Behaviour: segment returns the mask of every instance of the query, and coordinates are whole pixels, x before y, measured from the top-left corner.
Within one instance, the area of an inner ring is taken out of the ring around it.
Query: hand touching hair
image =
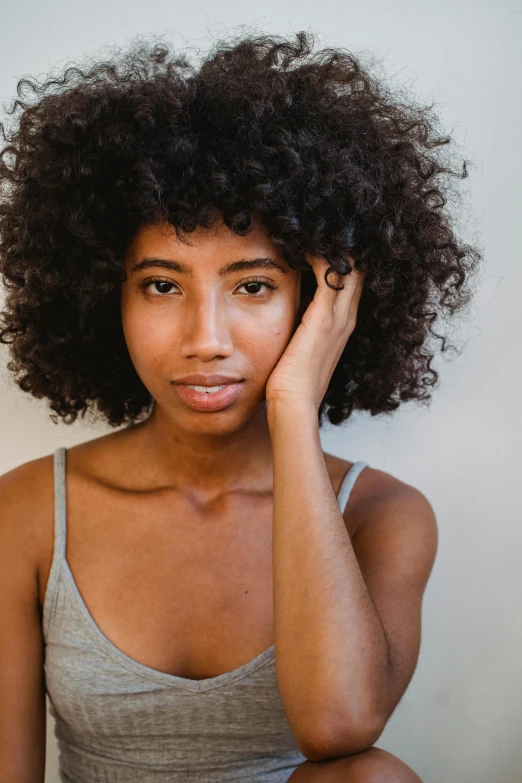
[[[464,178],[440,152],[451,140],[436,133],[437,119],[430,108],[418,107],[410,96],[392,94],[354,54],[342,49],[313,50],[313,35],[299,31],[293,41],[263,34],[218,44],[197,67],[165,45],[139,42],[108,60],[66,68],[61,78],[20,79],[12,129],[1,126],[6,145],[0,155],[0,268],[7,296],[0,322],[0,341],[10,344],[10,369],[21,389],[48,401],[52,410],[68,424],[94,408],[113,427],[149,412],[152,400],[130,361],[121,326],[120,293],[123,254],[139,225],[167,219],[181,236],[199,226],[209,227],[218,212],[234,232],[245,233],[258,215],[292,267],[303,270],[303,295],[312,299],[317,285],[305,254],[323,257],[331,270],[346,276],[348,254],[365,277],[355,328],[340,356],[318,410],[318,417],[340,425],[357,408],[375,415],[389,413],[408,400],[428,401],[439,375],[432,367],[435,337],[447,351],[446,338],[433,328],[438,318],[462,313],[471,298],[471,277],[478,267],[480,252],[458,240],[444,206],[452,193],[451,178]]]

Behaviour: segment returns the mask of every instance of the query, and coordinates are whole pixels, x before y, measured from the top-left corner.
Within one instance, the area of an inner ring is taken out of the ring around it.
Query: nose
[[[228,309],[226,303],[217,291],[208,291],[191,300],[183,314],[182,333],[182,353],[185,358],[197,358],[203,361],[210,361],[216,358],[230,357],[233,352],[233,344],[230,329]]]

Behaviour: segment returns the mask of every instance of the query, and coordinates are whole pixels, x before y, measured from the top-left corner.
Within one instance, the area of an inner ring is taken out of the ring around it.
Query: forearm
[[[345,731],[360,733],[370,729],[378,715],[378,705],[388,681],[388,650],[383,632],[363,578],[333,490],[322,452],[316,411],[297,405],[292,408],[268,404],[268,414],[273,450],[274,485],[273,494],[273,558],[274,636],[277,678],[285,709],[294,727],[300,727],[301,736],[334,737]]]

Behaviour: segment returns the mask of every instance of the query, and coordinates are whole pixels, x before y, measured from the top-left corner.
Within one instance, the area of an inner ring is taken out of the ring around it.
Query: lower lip
[[[197,411],[210,412],[220,410],[232,404],[237,398],[239,394],[242,382],[237,383],[228,384],[222,389],[213,393],[199,392],[180,383],[173,383],[174,387],[181,401]]]

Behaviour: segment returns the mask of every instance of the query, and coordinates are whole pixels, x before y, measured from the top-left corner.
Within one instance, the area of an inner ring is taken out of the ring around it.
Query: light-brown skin
[[[360,290],[348,276],[342,293],[324,288],[324,260],[308,258],[318,276],[319,290],[301,322],[300,274],[288,266],[260,224],[246,237],[238,237],[219,222],[212,230],[197,230],[182,244],[167,224],[140,228],[123,261],[129,277],[122,287],[122,319],[127,346],[138,373],[156,401],[148,420],[68,449],[67,477],[68,521],[67,558],[83,598],[101,631],[126,654],[151,668],[199,680],[238,668],[275,642],[277,675],[285,708],[297,740],[309,759],[292,774],[292,781],[420,781],[417,775],[395,756],[373,746],[410,681],[418,658],[422,596],[436,555],[437,530],[432,508],[421,492],[384,472],[367,467],[358,478],[342,517],[334,497],[351,463],[321,451],[316,412],[340,354],[354,326]],[[0,478],[0,578],[14,587],[0,596],[0,691],[6,695],[0,717],[0,765],[14,782],[43,780],[45,725],[42,672],[41,611],[53,553],[52,454],[19,466]],[[228,408],[211,414],[190,410],[174,394],[170,379],[192,372],[225,372],[246,378],[238,401]],[[216,270],[233,261],[271,256],[287,270],[253,269],[220,276]],[[177,260],[192,268],[193,277],[160,267],[131,273],[132,264],[147,257]],[[153,285],[139,287],[151,275],[172,283],[168,292]],[[274,290],[244,283],[260,276],[277,285]],[[330,712],[319,712],[318,703],[330,705]]]

